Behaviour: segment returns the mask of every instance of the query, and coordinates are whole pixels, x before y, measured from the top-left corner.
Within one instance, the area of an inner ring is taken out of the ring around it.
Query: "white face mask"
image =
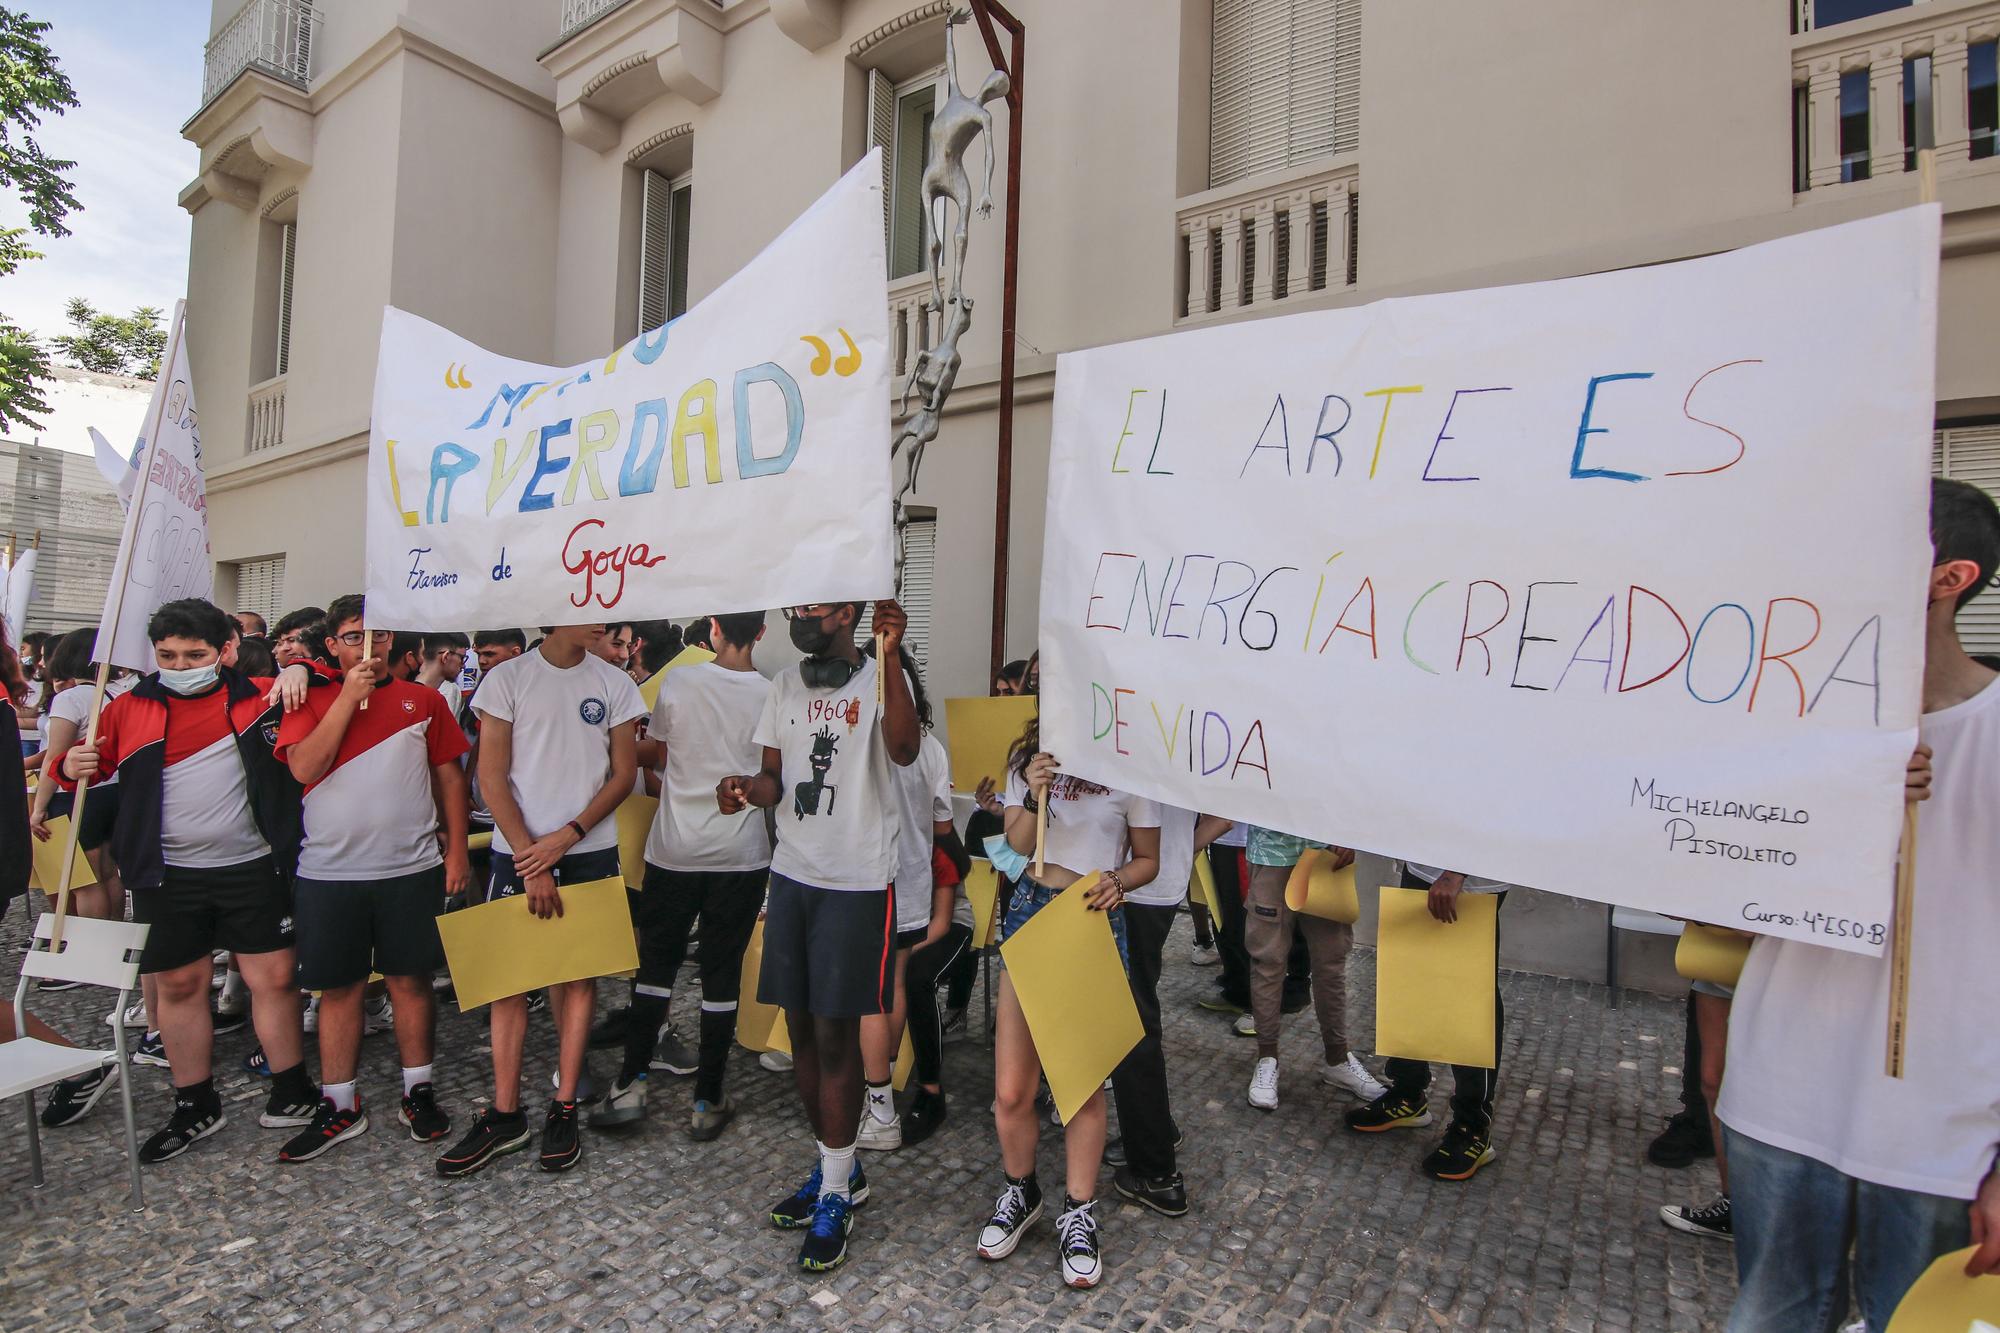
[[[204,666],[181,669],[162,668],[159,672],[160,683],[172,693],[185,696],[201,693],[213,687],[219,679],[219,663],[211,663]]]

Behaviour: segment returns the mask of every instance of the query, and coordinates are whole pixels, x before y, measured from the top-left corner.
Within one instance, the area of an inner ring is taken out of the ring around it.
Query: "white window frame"
[[[2000,425],[1942,427],[1934,431],[1932,467],[1933,475],[1968,481],[2000,499]],[[1987,589],[1960,611],[1957,622],[1961,640],[1968,653],[1981,654],[2000,653],[2000,589]]]
[[[897,274],[895,265],[900,237],[896,224],[895,192],[898,166],[911,151],[918,155],[919,164],[926,160],[928,143],[905,144],[899,111],[905,98],[928,87],[932,92],[934,113],[942,108],[948,96],[946,70],[942,64],[921,75],[893,83],[874,69],[869,70],[869,146],[883,148],[885,247],[891,280],[905,279],[926,271],[931,222],[927,210],[919,209],[917,247],[918,265],[908,273]]]

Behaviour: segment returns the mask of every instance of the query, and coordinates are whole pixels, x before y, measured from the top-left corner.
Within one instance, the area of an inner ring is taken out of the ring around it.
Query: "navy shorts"
[[[886,1013],[892,1008],[894,983],[895,907],[892,889],[850,891],[818,888],[772,873],[766,906],[762,964],[758,987],[758,1001],[787,1010],[827,1017],[852,1017]]]
[[[563,857],[554,868],[553,876],[557,884],[586,884],[609,878],[622,878],[619,848],[613,847],[595,851],[569,854]],[[485,900],[489,902],[526,893],[522,877],[516,872],[513,856],[495,849],[492,853],[492,869]]]
[[[297,985],[310,991],[339,988],[366,981],[371,970],[386,976],[427,978],[445,964],[436,919],[444,905],[444,873],[442,865],[404,875],[369,881],[330,881],[299,877],[294,886],[297,945]]]
[[[1007,899],[1000,923],[1000,942],[1004,943],[1040,910],[1066,890],[1049,888],[1036,882],[1025,873],[1016,884]],[[1123,911],[1121,906],[1107,912],[1122,966],[1129,972],[1129,960]]]

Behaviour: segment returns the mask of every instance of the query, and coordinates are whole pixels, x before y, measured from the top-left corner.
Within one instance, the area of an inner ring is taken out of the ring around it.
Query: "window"
[[[892,280],[923,272],[927,269],[929,226],[922,200],[922,180],[928,156],[928,136],[937,108],[947,95],[941,67],[904,83],[893,83],[878,70],[869,70],[868,81],[870,146],[883,148],[885,215],[889,276]]]
[[[232,611],[253,611],[265,617],[266,621],[274,623],[288,609],[284,604],[285,556],[274,556],[266,558],[236,562],[234,566],[236,577],[236,595]]]
[[[2000,43],[1989,41],[1971,45],[1968,52],[1968,109],[1971,134],[1970,157],[1975,160],[1993,157],[2000,148],[2000,71],[1995,70],[2000,54]]]
[[[1935,122],[1933,116],[1932,56],[1923,55],[1905,59],[1902,71],[1902,140],[1904,147],[1903,169],[1907,172],[1917,170],[1917,150],[1935,146]]]
[[[651,331],[684,314],[687,307],[692,178],[687,174],[672,178],[649,168],[642,171],[641,237],[639,253],[638,331]]]
[[[1914,0],[1799,0],[1797,28],[1818,29],[1910,6]]]
[[[1805,84],[1793,86],[1792,113],[1792,187],[1795,193],[1803,193],[1809,189],[1809,89]]]
[[[286,376],[289,366],[289,342],[291,327],[296,251],[296,221],[290,221],[279,225],[277,292],[274,315],[275,333],[273,361],[273,376]]]
[[[1870,74],[1866,68],[1841,73],[1839,87],[1839,119],[1838,142],[1842,183],[1864,181],[1870,178],[1869,144],[1870,124],[1869,106]]]
[[[2000,426],[1949,427],[1934,432],[1933,474],[1971,482],[2000,499]],[[1961,638],[1968,653],[2000,653],[2000,594],[1989,588],[1959,613],[1958,624]]]
[[[1318,158],[1358,150],[1361,0],[1214,0],[1212,16],[1209,185],[1213,187]]]
[[[928,671],[928,644],[932,636],[937,525],[935,511],[926,512],[912,505],[904,539],[904,563],[900,601],[909,619],[905,641],[921,670]],[[863,640],[872,638],[872,606],[865,607],[856,634]]]

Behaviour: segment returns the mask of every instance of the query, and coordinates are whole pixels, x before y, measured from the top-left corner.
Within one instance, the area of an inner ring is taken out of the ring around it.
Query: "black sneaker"
[[[823,1272],[837,1267],[847,1258],[847,1239],[852,1227],[852,1205],[846,1195],[822,1193],[816,1201],[801,1248],[798,1263],[806,1271]]]
[[[1469,1179],[1482,1167],[1495,1159],[1488,1132],[1454,1121],[1448,1128],[1440,1144],[1424,1159],[1421,1170],[1432,1178],[1447,1181],[1463,1181]]]
[[[1158,1178],[1142,1178],[1127,1165],[1115,1168],[1113,1179],[1117,1192],[1125,1198],[1168,1217],[1184,1216],[1189,1209],[1183,1175],[1177,1172]]]
[[[1723,1195],[1704,1207],[1696,1208],[1678,1205],[1661,1207],[1660,1214],[1663,1222],[1673,1229],[1695,1235],[1733,1242],[1733,1223],[1731,1201]]]
[[[1066,1197],[1064,1209],[1057,1218],[1058,1246],[1063,1280],[1067,1286],[1079,1289],[1093,1288],[1101,1281],[1102,1268],[1093,1200],[1080,1202]]]
[[[483,1168],[496,1158],[525,1149],[531,1138],[524,1115],[519,1111],[504,1113],[489,1109],[480,1114],[467,1134],[454,1146],[437,1159],[436,1170],[441,1177],[456,1177],[469,1175]]]
[[[39,992],[46,993],[52,993],[79,989],[84,983],[72,980],[50,978],[37,980],[36,987]]]
[[[298,1163],[318,1158],[340,1143],[366,1132],[368,1125],[367,1113],[358,1106],[350,1110],[337,1109],[332,1099],[323,1097],[311,1123],[282,1147],[278,1155],[280,1163]]]
[[[177,1099],[174,1110],[166,1126],[146,1140],[140,1149],[140,1160],[147,1164],[157,1164],[181,1155],[196,1142],[216,1132],[226,1123],[218,1102],[214,1107],[202,1107]]]
[[[589,1049],[622,1048],[626,1040],[631,1012],[630,1006],[614,1008],[607,1012],[604,1018],[592,1028],[589,1037]]]
[[[1128,1166],[1128,1160],[1121,1135],[1108,1139],[1102,1157],[1104,1164],[1116,1168]],[[1184,1129],[1176,1125],[1173,1147],[1177,1153],[1185,1146],[1186,1136]]]
[[[246,1007],[244,1012],[226,1013],[220,1010],[212,1011],[213,1033],[217,1036],[228,1035],[242,1030],[249,1025],[250,1017]]]
[[[1348,1128],[1358,1132],[1371,1133],[1403,1128],[1425,1127],[1433,1122],[1425,1098],[1401,1096],[1392,1090],[1364,1106],[1351,1108],[1344,1113],[1344,1120]]]
[[[259,1124],[266,1128],[301,1127],[313,1124],[319,1112],[320,1099],[308,1100],[292,1100],[285,1092],[274,1088],[259,1119]]]
[[[1205,1011],[1232,1016],[1240,1015],[1248,1012],[1248,1007],[1219,994],[1196,1001],[1197,1007]]]
[[[1287,1015],[1301,1012],[1312,1005],[1312,996],[1309,990],[1295,996],[1286,995],[1281,1001],[1281,1013]]]
[[[55,1086],[48,1105],[42,1110],[40,1118],[42,1126],[53,1128],[69,1125],[83,1119],[114,1085],[123,1072],[114,1064],[60,1081]]]
[[[411,1140],[418,1142],[431,1142],[442,1138],[448,1133],[450,1126],[449,1118],[437,1105],[433,1085],[427,1081],[419,1084],[401,1099],[398,1119],[409,1129]]]
[[[552,1100],[544,1124],[539,1160],[542,1170],[553,1172],[568,1171],[580,1162],[583,1152],[578,1123],[578,1102]]]
[[[546,1011],[549,1006],[546,990],[538,989],[528,993],[526,1004],[527,1012],[533,1014]]]
[[[165,1051],[163,1040],[159,1031],[145,1033],[137,1045],[131,1050],[130,1061],[133,1065],[144,1065],[162,1068],[169,1068],[170,1064]]]
[[[1032,1180],[1026,1185],[1014,1183],[1010,1178],[997,1198],[992,1216],[982,1229],[977,1242],[977,1252],[981,1258],[992,1261],[1004,1259],[1013,1253],[1027,1229],[1041,1216],[1044,1203],[1037,1188],[1031,1196]]]
[[[947,1099],[942,1092],[934,1093],[920,1089],[902,1116],[902,1144],[906,1147],[920,1143],[934,1134],[947,1118]]]
[[[1706,1113],[1696,1114],[1684,1110],[1668,1119],[1666,1127],[1648,1146],[1646,1157],[1652,1164],[1671,1169],[1685,1168],[1698,1159],[1714,1157],[1715,1147],[1710,1124]]]
[[[655,1051],[649,1067],[685,1077],[695,1073],[699,1065],[699,1054],[682,1038],[671,1024],[667,1024],[658,1033]]]
[[[820,1194],[823,1177],[819,1165],[815,1166],[806,1182],[793,1194],[772,1208],[770,1215],[772,1225],[778,1229],[801,1229],[811,1226]],[[861,1163],[857,1160],[851,1173],[847,1198],[851,1209],[858,1209],[868,1201],[869,1189]]]

